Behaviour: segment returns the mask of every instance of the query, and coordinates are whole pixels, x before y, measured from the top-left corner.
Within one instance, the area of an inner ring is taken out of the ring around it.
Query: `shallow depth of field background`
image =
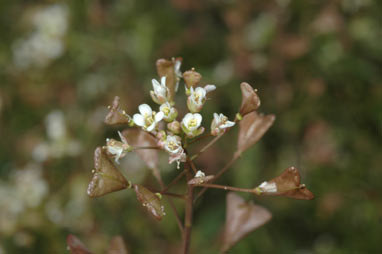
[[[246,153],[219,182],[249,188],[277,175],[292,164],[301,170],[303,181],[317,195],[313,201],[297,201],[281,197],[265,198],[242,195],[272,211],[273,219],[236,246],[230,253],[296,253],[300,254],[349,253],[380,253],[382,229],[382,138],[382,33],[381,24],[382,2],[377,0],[339,0],[327,1],[285,0],[263,1],[174,0],[168,1],[133,0],[85,1],[73,0],[62,3],[47,1],[0,1],[0,253],[67,253],[65,239],[69,233],[77,234],[95,253],[103,253],[111,237],[118,234],[122,235],[132,253],[178,253],[180,237],[169,208],[165,220],[157,224],[139,205],[132,190],[114,193],[98,199],[87,198],[86,191],[93,166],[93,152],[96,146],[104,144],[106,137],[115,137],[118,129],[103,125],[103,118],[114,96],[118,94],[129,114],[134,114],[139,104],[146,102],[154,105],[148,95],[152,78],[156,78],[155,59],[183,56],[182,71],[195,67],[204,77],[203,83],[216,84],[217,88],[203,110],[203,122],[208,130],[213,112],[221,112],[233,118],[240,104],[240,82],[246,81],[258,90],[262,101],[261,112],[277,114],[275,124],[257,145]],[[192,244],[195,253],[216,253],[225,215],[225,191],[210,190],[196,206]],[[235,148],[237,131],[232,131],[197,161],[201,170],[211,173],[223,166]],[[130,153],[122,162],[120,168],[126,176],[135,181],[156,186],[149,171],[136,155]],[[174,165],[168,165],[165,153],[160,168],[167,183],[179,172]],[[184,91],[181,87],[176,102],[185,110]]]

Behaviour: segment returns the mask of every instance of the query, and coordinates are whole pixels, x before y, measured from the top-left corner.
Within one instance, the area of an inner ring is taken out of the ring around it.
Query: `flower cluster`
[[[200,85],[201,75],[193,69],[182,73],[180,69],[181,65],[182,59],[178,58],[170,61],[162,59],[158,60],[157,67],[160,82],[156,79],[152,79],[152,88],[150,95],[154,103],[159,105],[156,112],[150,105],[144,103],[138,106],[139,112],[130,117],[124,110],[120,109],[118,97],[113,103],[113,107],[109,107],[110,111],[107,118],[109,123],[127,123],[131,126],[136,126],[158,139],[157,146],[165,151],[169,154],[169,163],[177,162],[178,169],[181,162],[185,162],[186,158],[185,145],[189,140],[197,137],[204,133],[205,129],[202,125],[203,118],[200,113],[207,99],[208,94],[216,89],[216,86],[210,84],[203,86]],[[116,163],[121,158],[125,156],[127,152],[133,150],[126,140],[121,142],[111,139],[107,139],[106,149],[108,154],[115,158]],[[212,122],[210,135],[215,136],[222,134],[228,129],[236,124],[222,114],[214,113]],[[174,97],[177,91],[181,79],[184,79],[185,85],[186,104],[189,111],[184,113],[183,117],[178,119],[178,110],[175,104]],[[110,121],[110,119],[120,119],[120,121]],[[166,121],[167,125],[161,123]]]

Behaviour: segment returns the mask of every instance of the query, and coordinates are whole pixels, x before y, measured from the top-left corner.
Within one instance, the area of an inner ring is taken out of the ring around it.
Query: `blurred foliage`
[[[86,195],[86,189],[91,177],[94,147],[104,143],[105,137],[116,137],[116,129],[105,126],[102,122],[114,95],[119,95],[129,114],[135,113],[140,102],[149,101],[150,80],[155,77],[155,60],[162,57],[183,56],[183,72],[195,66],[204,78],[204,82],[216,84],[218,88],[202,112],[208,116],[203,121],[207,127],[214,111],[233,117],[240,106],[240,82],[245,81],[258,89],[262,104],[260,111],[277,115],[275,124],[256,147],[249,149],[220,182],[236,186],[252,187],[279,174],[287,167],[293,165],[299,168],[305,182],[316,195],[316,199],[308,202],[292,200],[281,197],[267,198],[244,197],[268,208],[273,214],[272,221],[254,232],[232,249],[231,253],[378,253],[382,231],[381,167],[382,163],[382,65],[381,22],[382,2],[377,0],[280,0],[268,1],[236,0],[105,1],[101,0],[56,2],[52,0],[38,1],[0,1],[0,4],[0,240],[0,253],[66,253],[65,238],[70,233],[77,234],[94,252],[103,253],[113,235],[122,235],[132,253],[178,253],[180,238],[170,210],[160,223],[153,221],[141,208],[132,192],[124,191],[91,201]],[[210,189],[196,207],[192,246],[199,253],[215,253],[219,248],[219,239],[225,216],[225,192]],[[232,131],[196,162],[209,174],[222,167],[235,148],[236,132]],[[136,155],[130,154],[121,164],[125,174],[136,181],[155,186],[150,172]],[[163,158],[161,169],[165,180],[169,181],[179,172]]]

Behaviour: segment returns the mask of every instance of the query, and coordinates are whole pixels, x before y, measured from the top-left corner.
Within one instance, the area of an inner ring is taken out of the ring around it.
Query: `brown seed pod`
[[[162,205],[159,197],[155,194],[143,186],[141,185],[135,184],[134,187],[138,201],[145,207],[150,214],[154,216],[157,220],[161,220],[162,218],[165,214],[163,205]]]
[[[87,193],[90,197],[97,197],[113,192],[127,188],[128,184],[127,180],[125,178],[114,165],[110,160],[103,149],[101,147],[97,147],[95,151],[94,160],[95,169],[94,170],[94,174],[92,179],[88,186]]]
[[[276,177],[269,181],[264,182],[260,185],[254,189],[255,193],[261,195],[286,196],[295,199],[310,200],[314,198],[314,194],[306,188],[305,184],[301,184],[301,177],[299,171],[294,167],[289,167],[279,176]]]
[[[238,195],[232,192],[227,193],[226,206],[226,222],[224,232],[222,247],[222,252],[226,252],[228,250],[247,235],[256,229],[260,227],[266,223],[270,220],[272,216],[270,212],[266,209],[260,206],[256,205],[252,202],[245,202],[245,200]]]
[[[105,118],[104,122],[109,125],[125,124],[129,124],[131,120],[131,118],[130,116],[126,114],[125,110],[122,110],[120,106],[120,97],[116,96],[115,97],[113,101],[112,106],[109,106],[109,111]]]
[[[249,113],[254,111],[259,108],[261,103],[259,98],[256,92],[248,83],[244,82],[240,84],[240,86],[242,94],[242,102],[239,113],[240,111],[241,116],[244,116]]]
[[[242,120],[239,123],[239,128],[240,126],[238,138],[237,149],[235,156],[239,156],[246,150],[259,141],[265,133],[272,125],[275,119],[275,115],[272,114],[268,115],[259,114],[254,111],[244,116]]]

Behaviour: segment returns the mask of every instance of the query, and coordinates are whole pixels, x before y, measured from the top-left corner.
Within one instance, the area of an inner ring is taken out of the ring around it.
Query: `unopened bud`
[[[199,84],[200,81],[202,77],[200,73],[196,72],[194,68],[192,68],[192,69],[183,73],[183,77],[186,84],[188,88],[193,87],[194,87]]]
[[[172,122],[167,124],[167,128],[172,132],[175,134],[179,134],[181,130],[181,127],[180,122],[175,120],[175,121]]]

